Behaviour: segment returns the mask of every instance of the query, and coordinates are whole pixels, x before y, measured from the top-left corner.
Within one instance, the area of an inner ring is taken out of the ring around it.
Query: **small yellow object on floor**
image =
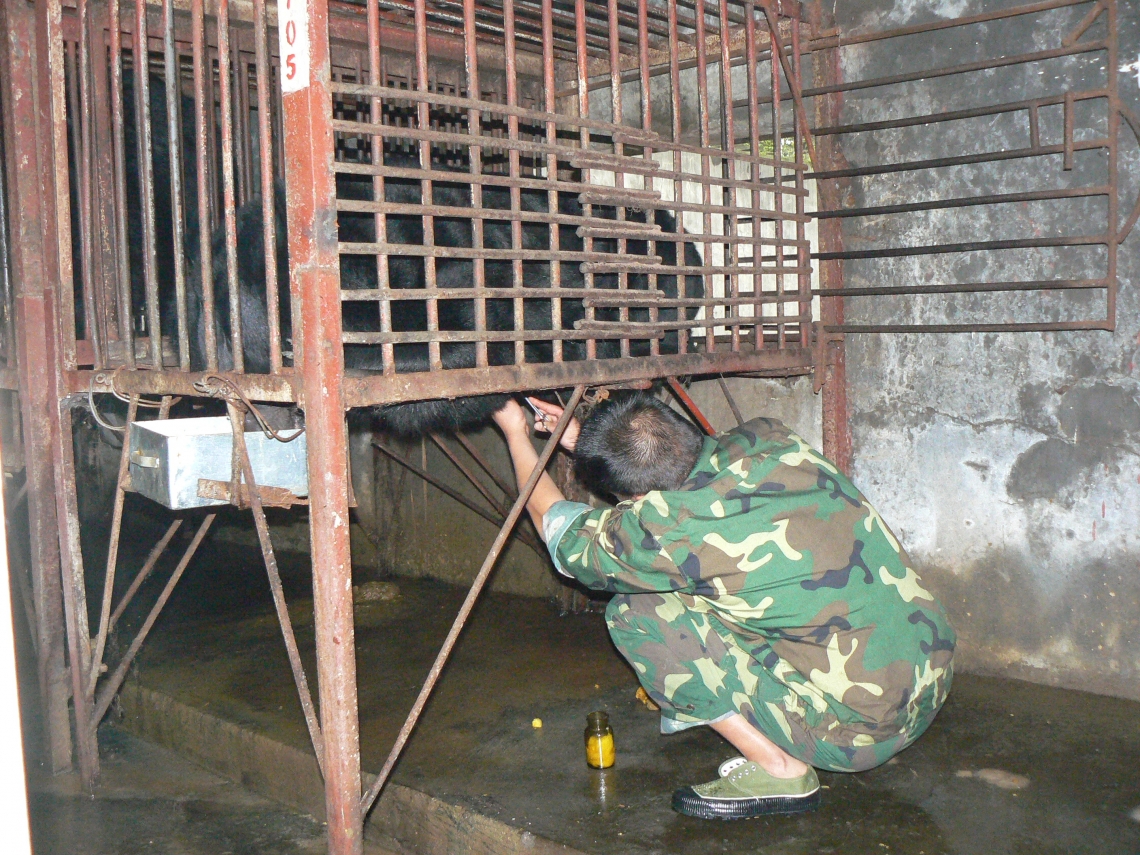
[[[636,693],[635,698],[647,707],[651,711],[659,711],[660,709],[659,705],[652,700],[643,687],[639,687]]]
[[[532,728],[537,729],[541,729],[543,725],[542,720],[536,717],[532,720],[531,725],[532,723]]]

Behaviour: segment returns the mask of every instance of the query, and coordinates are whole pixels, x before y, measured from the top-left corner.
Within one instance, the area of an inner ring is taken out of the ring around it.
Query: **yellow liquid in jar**
[[[599,735],[590,735],[586,744],[586,751],[587,763],[594,768],[608,768],[614,765],[615,757],[615,748],[612,734]]]

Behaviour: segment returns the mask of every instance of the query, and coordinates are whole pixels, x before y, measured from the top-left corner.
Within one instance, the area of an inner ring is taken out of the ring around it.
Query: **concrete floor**
[[[707,728],[661,737],[656,716],[635,700],[636,679],[610,645],[600,615],[558,616],[550,603],[494,594],[480,604],[393,778],[396,782],[559,844],[587,853],[876,853],[976,853],[980,854],[1140,853],[1140,704],[1009,681],[960,676],[947,706],[923,739],[888,765],[861,775],[822,774],[824,805],[814,814],[737,823],[708,823],[677,816],[668,807],[675,786],[707,780],[732,749]],[[136,676],[142,686],[286,744],[307,750],[307,737],[278,629],[256,572],[229,547],[207,549],[143,651]],[[363,768],[378,770],[465,591],[429,582],[397,579],[398,598],[357,607],[357,634]],[[607,709],[616,734],[618,765],[603,774],[584,765],[581,735],[587,712]],[[312,601],[304,599],[307,580],[284,564],[298,639],[312,672]],[[223,606],[208,606],[211,590],[227,592]]]
[[[286,809],[207,772],[167,750],[142,741],[122,731],[105,727],[101,732],[102,774],[94,795],[85,794],[75,773],[53,777],[41,772],[33,761],[29,778],[31,823],[35,855],[227,855],[318,855],[326,850],[323,824],[309,816]]]

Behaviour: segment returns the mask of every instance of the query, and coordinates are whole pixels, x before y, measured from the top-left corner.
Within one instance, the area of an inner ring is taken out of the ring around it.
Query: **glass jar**
[[[602,769],[613,767],[615,759],[615,751],[613,731],[609,723],[607,713],[600,711],[587,714],[587,726],[584,733],[587,764],[593,768]]]

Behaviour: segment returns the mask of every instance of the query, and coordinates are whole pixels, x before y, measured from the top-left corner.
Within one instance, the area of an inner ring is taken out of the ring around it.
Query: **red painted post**
[[[33,582],[37,621],[39,673],[48,727],[48,743],[53,772],[71,768],[71,742],[68,707],[67,670],[64,663],[64,622],[52,444],[53,416],[58,413],[56,390],[58,347],[54,306],[58,278],[53,241],[52,209],[44,189],[52,186],[51,165],[43,159],[44,110],[42,101],[49,88],[38,76],[37,56],[43,46],[33,5],[0,3],[0,30],[3,34],[0,62],[4,129],[10,209],[20,214],[11,218],[11,270],[15,289],[18,373],[27,474]]]
[[[333,162],[332,103],[327,0],[280,0],[278,6],[289,243],[291,297],[300,304],[300,329],[293,331],[301,346],[301,400],[307,427],[311,543],[321,724],[326,750],[324,769],[329,853],[333,855],[361,855],[362,843],[361,783],[349,536],[347,437],[343,388],[343,357]]]

